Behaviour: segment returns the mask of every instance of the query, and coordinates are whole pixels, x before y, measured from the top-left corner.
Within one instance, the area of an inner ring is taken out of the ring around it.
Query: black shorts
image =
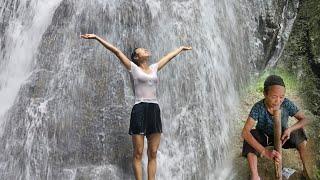
[[[162,133],[162,126],[159,105],[155,103],[151,103],[141,102],[142,103],[135,104],[132,109],[130,121],[129,135],[145,135],[147,136],[154,133]]]
[[[282,148],[286,149],[293,148],[297,148],[300,143],[307,139],[306,135],[303,129],[302,128],[291,132],[290,137],[283,145]],[[256,129],[252,129],[250,132],[253,136],[261,145],[265,147],[268,146],[274,146],[274,142],[273,144],[274,138],[271,136],[269,136],[263,133],[263,132]],[[244,140],[242,152],[242,156],[246,157],[249,152],[253,153],[259,156],[259,152],[258,152]]]

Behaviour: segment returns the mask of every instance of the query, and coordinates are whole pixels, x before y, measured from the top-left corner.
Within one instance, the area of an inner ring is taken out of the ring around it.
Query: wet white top
[[[157,63],[150,65],[151,73],[145,73],[142,69],[132,62],[131,63],[131,70],[129,71],[133,77],[134,83],[135,104],[137,104],[141,102],[155,103],[159,104],[158,103],[156,95],[156,91],[157,85],[159,81],[158,80],[157,73],[158,65]]]

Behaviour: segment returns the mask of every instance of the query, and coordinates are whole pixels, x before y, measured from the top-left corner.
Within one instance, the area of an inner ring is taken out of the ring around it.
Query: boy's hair
[[[271,75],[267,77],[264,83],[264,92],[267,93],[270,88],[270,86],[275,85],[279,85],[285,87],[285,84],[283,80],[280,76],[275,75]]]

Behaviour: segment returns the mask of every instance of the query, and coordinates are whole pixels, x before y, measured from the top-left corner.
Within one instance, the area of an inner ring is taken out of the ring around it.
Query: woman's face
[[[265,99],[266,105],[267,103],[268,108],[274,108],[278,107],[278,109],[284,100],[285,96],[285,87],[278,85],[272,85],[274,86],[270,86],[268,91],[264,93]]]
[[[147,60],[149,56],[150,57],[151,56],[151,52],[146,49],[142,48],[139,48],[135,50],[136,54],[138,58],[138,61],[141,61],[139,62]]]

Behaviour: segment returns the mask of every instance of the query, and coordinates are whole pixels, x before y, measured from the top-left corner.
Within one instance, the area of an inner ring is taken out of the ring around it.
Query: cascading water
[[[1,116],[0,143],[0,179],[134,179],[131,166],[132,156],[131,138],[128,134],[129,117],[133,102],[132,84],[129,75],[112,53],[106,51],[97,41],[80,39],[79,35],[85,33],[95,33],[109,41],[129,55],[134,47],[145,47],[152,51],[151,64],[168,52],[182,45],[192,45],[193,51],[182,54],[177,57],[159,72],[160,80],[158,96],[162,113],[163,133],[158,156],[157,179],[233,179],[233,175],[230,154],[230,140],[238,98],[237,89],[254,65],[255,59],[263,53],[256,34],[256,23],[246,1],[200,0],[173,1],[165,0],[79,0],[54,0],[49,2],[42,0],[1,0],[0,5],[0,42],[1,46],[0,77]],[[148,158],[144,157],[144,168]]]
[[[1,90],[0,95],[1,100],[0,115],[3,115],[9,108],[11,106],[20,87],[21,83],[26,80],[30,71],[29,67],[41,40],[41,37],[50,23],[54,10],[61,0],[49,3],[40,1],[26,2],[14,1],[3,2],[1,12],[2,18],[7,18],[10,20],[2,23],[2,28],[5,28],[7,33],[3,34],[1,40],[2,47],[1,49],[0,56],[3,58],[1,62],[0,83]],[[13,9],[5,9],[9,7]],[[12,5],[8,6],[9,2]],[[1,124],[4,121],[0,121]]]

